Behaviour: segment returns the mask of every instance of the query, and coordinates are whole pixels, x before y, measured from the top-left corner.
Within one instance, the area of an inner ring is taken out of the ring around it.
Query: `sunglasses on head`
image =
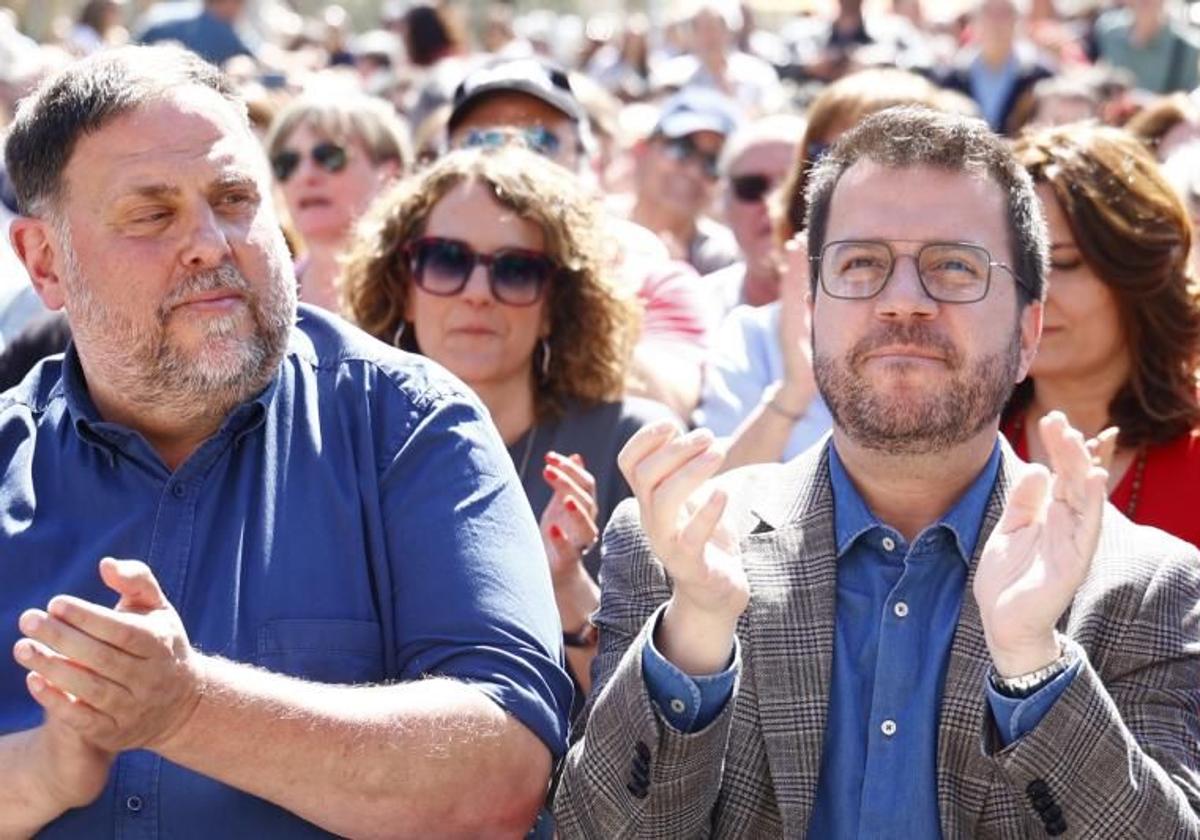
[[[461,145],[465,148],[497,148],[513,142],[522,142],[530,149],[549,158],[555,158],[560,151],[561,141],[557,135],[540,124],[525,127],[509,129],[473,129],[468,131]]]
[[[699,164],[704,175],[710,179],[716,179],[718,175],[718,154],[713,152],[705,152],[698,148],[690,136],[668,139],[663,146],[669,157],[681,163],[692,159]]]
[[[771,179],[767,175],[755,174],[730,177],[731,191],[737,200],[744,203],[756,203],[761,202],[774,186]]]
[[[348,161],[348,150],[343,146],[329,140],[315,145],[309,153],[313,162],[329,173],[336,173],[344,169]],[[302,154],[294,150],[283,150],[271,158],[271,165],[277,181],[286,182],[297,169],[303,158]]]
[[[497,301],[514,306],[529,306],[539,301],[546,284],[557,271],[557,265],[543,253],[517,248],[500,249],[489,254],[478,253],[465,242],[448,238],[426,237],[413,242],[405,249],[414,283],[425,292],[439,296],[455,296],[463,291],[477,263],[487,267],[490,292]]]

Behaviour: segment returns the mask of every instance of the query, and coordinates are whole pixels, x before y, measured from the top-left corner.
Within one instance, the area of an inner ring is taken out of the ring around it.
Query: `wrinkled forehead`
[[[63,178],[69,198],[86,198],[91,195],[111,198],[146,180],[182,185],[194,182],[235,177],[258,181],[266,178],[265,157],[241,110],[212,90],[191,85],[150,100],[112,119],[102,127],[80,139],[67,165]]]

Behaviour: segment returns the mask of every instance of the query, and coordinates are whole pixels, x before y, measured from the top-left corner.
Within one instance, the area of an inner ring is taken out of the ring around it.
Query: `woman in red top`
[[[1200,303],[1187,266],[1192,233],[1186,207],[1163,177],[1152,155],[1125,131],[1097,126],[1074,125],[1030,133],[1017,142],[1016,153],[1034,179],[1045,212],[1051,243],[1051,267],[1041,343],[1028,378],[1018,388],[1004,416],[1004,430],[1021,458],[1045,463],[1047,459],[1038,435],[1027,433],[1050,409],[1064,410],[1074,426],[1092,438],[1111,425],[1119,429],[1110,464],[1110,501],[1134,521],[1163,529],[1200,546],[1200,412],[1196,376],[1200,355]]]

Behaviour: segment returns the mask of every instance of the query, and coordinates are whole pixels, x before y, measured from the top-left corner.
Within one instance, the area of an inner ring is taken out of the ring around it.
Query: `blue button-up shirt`
[[[0,650],[10,650],[19,636],[17,615],[63,592],[111,606],[117,597],[98,580],[97,563],[104,556],[141,559],[150,565],[199,650],[313,681],[352,684],[383,683],[439,675],[471,682],[536,733],[556,755],[564,751],[572,685],[561,667],[561,633],[538,529],[502,443],[482,407],[466,388],[430,362],[386,347],[333,317],[304,306],[278,375],[264,392],[233,411],[218,431],[172,473],[139,433],[102,420],[91,403],[75,353],[45,362],[24,383],[0,397]],[[91,806],[70,812],[47,827],[45,837],[129,838],[304,837],[327,835],[280,808],[141,751],[121,754],[101,795]],[[0,734],[34,727],[42,717],[12,656],[0,656]]]
[[[938,719],[944,678],[970,562],[1000,463],[999,443],[982,471],[952,508],[936,523],[923,530],[911,543],[872,513],[851,482],[831,442],[829,457],[838,563],[835,639],[829,711],[816,799],[808,834],[814,838],[940,838],[936,770]],[[699,731],[718,715],[731,693],[738,655],[729,671],[694,681],[669,663],[650,644],[643,655],[643,670],[651,696],[666,720],[681,731]],[[1029,698],[1014,701],[983,685],[1003,741],[1009,744],[1034,728],[1079,670],[1076,665]]]

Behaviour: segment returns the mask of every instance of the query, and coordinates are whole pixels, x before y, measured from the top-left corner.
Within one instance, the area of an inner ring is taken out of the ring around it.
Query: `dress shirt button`
[[[685,702],[679,698],[672,698],[669,704],[671,711],[678,715],[679,714],[683,714],[687,709]]]
[[[897,726],[894,720],[888,719],[883,721],[880,728],[883,734],[888,737],[893,736],[897,730]]]
[[[881,544],[885,551],[891,552],[895,550],[896,544],[894,540],[890,537],[885,536],[882,540]]]
[[[899,601],[894,604],[893,610],[895,615],[900,618],[904,618],[908,615],[909,611],[908,605],[903,601]]]
[[[143,806],[143,801],[138,795],[130,795],[125,802],[126,808],[133,813],[137,813],[141,811]]]
[[[186,489],[182,483],[174,482],[171,486],[171,493],[177,498],[182,499],[186,494]]]

